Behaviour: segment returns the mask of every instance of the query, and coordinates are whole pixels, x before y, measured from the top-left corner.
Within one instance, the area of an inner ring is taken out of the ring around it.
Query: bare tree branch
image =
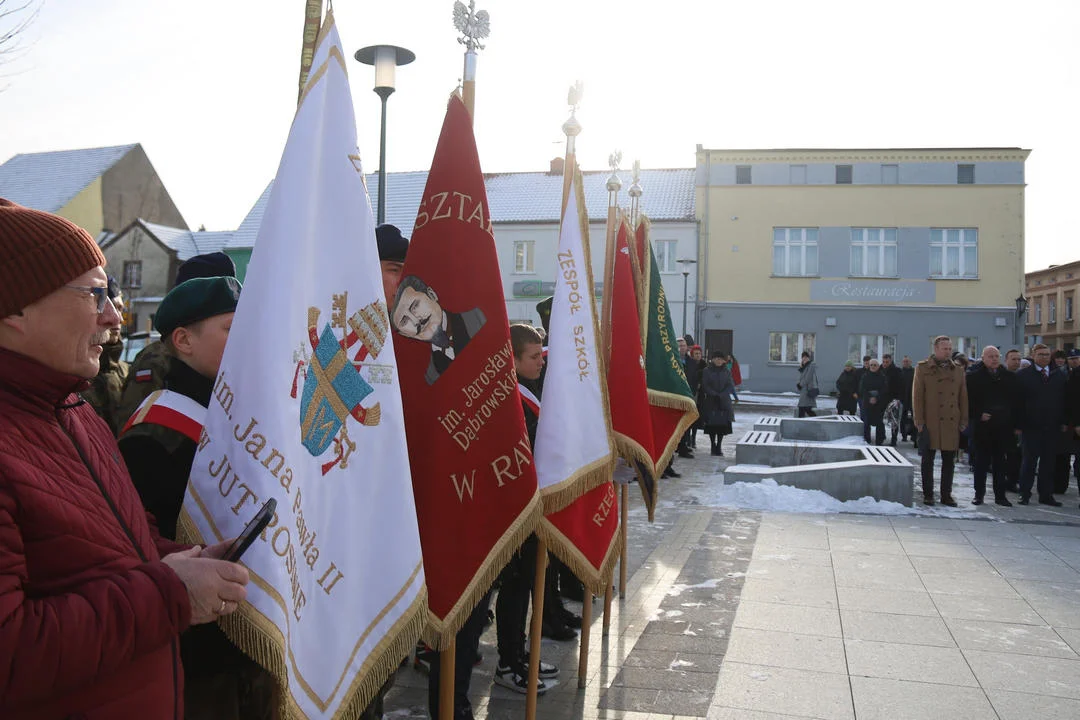
[[[27,49],[20,41],[20,37],[36,19],[40,12],[40,4],[35,0],[18,0],[14,3],[7,0],[0,0],[0,66],[11,62]],[[0,93],[4,90],[6,86],[0,86]]]

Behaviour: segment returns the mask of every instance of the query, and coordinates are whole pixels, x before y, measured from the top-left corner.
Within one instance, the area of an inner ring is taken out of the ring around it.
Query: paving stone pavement
[[[914,508],[910,515],[809,514],[734,507],[724,503],[721,471],[733,461],[735,436],[761,412],[738,412],[736,434],[726,438],[724,459],[706,454],[676,463],[684,478],[663,481],[655,524],[648,524],[639,494],[631,487],[627,595],[613,603],[610,634],[601,638],[602,601],[595,603],[586,689],[576,688],[578,642],[543,641],[542,656],[562,669],[560,683],[539,699],[538,718],[598,720],[779,720],[785,718],[1075,720],[1080,717],[1080,512],[1075,482],[1063,497],[1064,508],[973,506],[970,474],[957,473],[959,510]],[[490,627],[481,641],[482,664],[473,674],[470,694],[477,720],[523,719],[526,699],[492,683],[496,629]],[[386,705],[386,718],[426,718],[426,677],[410,667],[401,669]],[[902,453],[917,461],[913,448],[901,446]]]

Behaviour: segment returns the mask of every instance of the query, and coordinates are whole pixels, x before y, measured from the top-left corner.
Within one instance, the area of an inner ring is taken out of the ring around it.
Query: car
[[[148,345],[161,339],[160,333],[156,331],[141,331],[132,333],[127,336],[121,358],[124,362],[132,362],[142,349]]]

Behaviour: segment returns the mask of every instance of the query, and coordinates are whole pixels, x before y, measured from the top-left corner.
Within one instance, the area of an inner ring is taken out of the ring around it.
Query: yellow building
[[[826,393],[847,359],[861,365],[863,356],[927,357],[933,335],[951,335],[957,348],[972,356],[985,345],[1011,346],[1022,339],[1015,304],[1024,282],[1024,163],[1030,151],[1016,148],[815,150],[711,150],[698,147],[696,161],[696,210],[702,240],[699,261],[699,323],[706,346],[736,353],[747,388],[770,391],[795,390],[794,367],[804,350],[814,354]]]
[[[1077,320],[1076,302],[1080,292],[1080,261],[1060,265],[1053,265],[1046,269],[1028,273],[1025,280],[1028,303],[1026,317],[1027,344],[1044,343],[1055,349],[1068,351],[1080,346],[1080,324]]]

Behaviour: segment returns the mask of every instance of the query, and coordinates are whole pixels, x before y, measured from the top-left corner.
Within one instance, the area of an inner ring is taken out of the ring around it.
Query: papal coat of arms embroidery
[[[349,437],[349,417],[363,426],[379,425],[381,412],[379,402],[366,407],[361,403],[375,392],[373,384],[391,384],[393,376],[393,366],[375,363],[385,344],[389,323],[386,305],[382,300],[373,302],[349,316],[347,310],[347,293],[333,295],[331,318],[319,328],[320,308],[308,308],[308,338],[294,354],[295,371],[290,396],[296,399],[299,382],[303,378],[303,388],[300,397],[300,427],[302,444],[315,458],[332,451],[332,458],[321,466],[324,476],[336,467],[346,468],[356,445]]]

